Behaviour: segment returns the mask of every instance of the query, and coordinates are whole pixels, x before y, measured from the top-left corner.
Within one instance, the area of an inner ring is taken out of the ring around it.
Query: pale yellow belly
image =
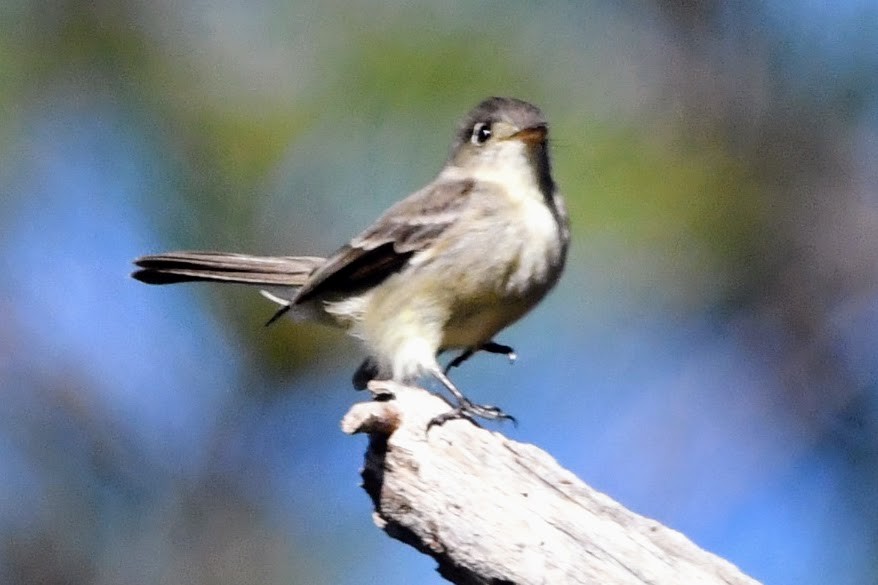
[[[500,331],[523,316],[536,302],[512,297],[502,298],[496,297],[482,302],[461,303],[448,319],[442,340],[441,349],[466,348],[476,348],[489,341]]]

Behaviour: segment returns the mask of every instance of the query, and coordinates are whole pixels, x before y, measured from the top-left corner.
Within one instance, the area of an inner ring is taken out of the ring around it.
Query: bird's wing
[[[473,180],[457,180],[434,183],[400,201],[387,210],[376,222],[328,258],[311,276],[295,297],[293,303],[297,304],[326,293],[341,293],[357,291],[374,286],[401,269],[415,253],[426,248],[460,216],[460,211],[472,194],[475,184]]]

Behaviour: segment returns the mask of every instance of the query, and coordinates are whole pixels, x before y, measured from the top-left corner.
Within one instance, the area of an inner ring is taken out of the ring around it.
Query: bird
[[[270,323],[289,313],[298,320],[311,320],[339,327],[360,340],[367,356],[353,376],[354,386],[361,389],[370,380],[391,380],[409,385],[431,375],[455,398],[449,410],[431,420],[430,426],[457,418],[514,419],[497,407],[473,402],[449,379],[447,371],[480,350],[516,357],[511,347],[495,342],[494,337],[537,305],[558,282],[566,262],[571,237],[566,204],[552,177],[547,120],[538,106],[511,97],[490,97],[477,104],[459,123],[446,161],[433,181],[393,205],[362,232],[328,256],[256,256],[235,253],[178,251],[137,257],[132,278],[154,285],[199,281],[246,284],[261,288],[264,296],[279,306]],[[445,351],[461,352],[445,369],[441,367],[438,357]]]

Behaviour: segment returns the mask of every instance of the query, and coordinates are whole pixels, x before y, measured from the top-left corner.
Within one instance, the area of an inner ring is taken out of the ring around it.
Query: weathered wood
[[[457,584],[545,584],[758,585],[730,563],[697,547],[680,533],[630,511],[603,494],[593,490],[537,447],[509,440],[500,433],[486,430],[462,419],[426,430],[430,419],[449,408],[443,400],[423,390],[388,382],[371,382],[375,400],[354,405],[341,423],[345,433],[369,433],[370,440],[362,473],[365,489],[373,499],[375,523],[390,535],[437,559],[440,575]]]

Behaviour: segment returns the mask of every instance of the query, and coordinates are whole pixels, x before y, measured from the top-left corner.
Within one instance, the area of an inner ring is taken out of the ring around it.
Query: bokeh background
[[[443,161],[457,119],[487,95],[514,95],[540,104],[553,124],[555,174],[571,207],[574,243],[566,276],[544,305],[498,338],[519,350],[519,363],[480,354],[455,375],[468,394],[518,415],[520,425],[502,431],[548,450],[584,480],[636,511],[673,527],[768,585],[878,583],[878,9],[873,1],[667,0],[522,3],[496,2],[289,2],[277,0],[3,0],[0,14],[0,582],[14,584],[440,584],[430,560],[376,530],[358,475],[366,440],[341,434],[339,418],[358,399],[348,381],[362,354],[339,332],[289,322],[263,329],[274,308],[251,290],[200,285],[151,289],[128,278],[132,257],[170,249],[215,249],[270,254],[328,254],[394,201],[431,179]]]

